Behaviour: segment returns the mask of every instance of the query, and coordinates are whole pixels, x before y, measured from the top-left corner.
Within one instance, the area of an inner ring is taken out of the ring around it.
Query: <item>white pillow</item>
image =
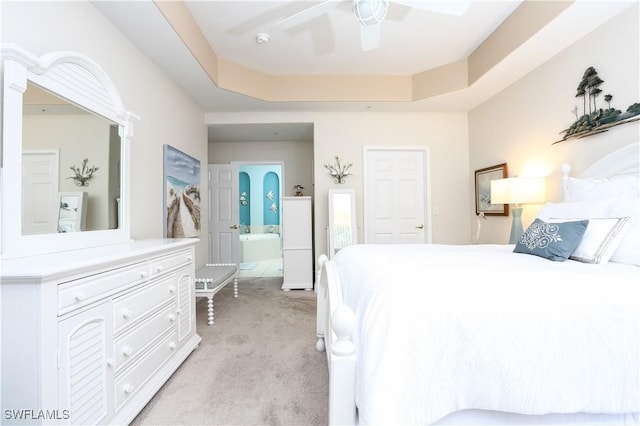
[[[588,218],[589,222],[580,242],[577,247],[569,257],[570,259],[586,263],[600,264],[607,263],[620,244],[628,229],[629,221],[629,217],[619,217],[615,218]],[[551,218],[549,222],[562,222],[567,221],[567,218]],[[571,218],[572,221],[585,219],[583,218]]]
[[[636,198],[640,197],[640,178],[634,175],[608,179],[594,179],[568,178],[568,187],[563,200],[567,202],[584,201],[596,201],[625,194],[632,198]]]
[[[614,262],[640,266],[640,198],[622,198],[621,200],[613,204],[610,214],[614,216],[629,216],[629,228],[618,247],[614,252],[610,260],[612,262]]]
[[[610,212],[616,198],[609,198],[598,201],[573,202],[553,203],[547,203],[542,206],[537,216],[540,220],[547,221],[551,218],[597,218],[610,217]]]

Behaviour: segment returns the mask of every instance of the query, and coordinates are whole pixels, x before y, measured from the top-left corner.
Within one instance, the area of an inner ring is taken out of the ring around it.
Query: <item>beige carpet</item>
[[[202,341],[200,345],[132,422],[135,425],[327,425],[328,377],[325,354],[315,351],[315,333],[316,301],[314,292],[298,291],[283,292],[279,289],[283,278],[244,278],[240,281],[238,298],[234,300],[232,284],[226,287],[214,297],[215,325],[207,326],[206,299],[197,299],[197,329]]]

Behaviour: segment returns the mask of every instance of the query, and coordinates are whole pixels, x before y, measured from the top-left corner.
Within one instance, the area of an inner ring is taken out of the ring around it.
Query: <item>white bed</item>
[[[559,263],[534,255],[513,253],[514,245],[359,245],[342,249],[332,262],[322,255],[318,286],[318,350],[326,347],[330,374],[329,423],[337,424],[640,424],[640,268],[633,259],[637,259],[637,233],[606,255],[613,260],[595,265],[570,259]],[[619,240],[638,230],[637,206],[632,212],[619,210],[618,196],[624,204],[638,206],[638,143],[613,153],[587,170],[580,180],[564,177],[566,203],[544,206],[539,217],[552,221],[542,213],[571,219],[583,212],[589,218],[629,214]],[[634,182],[623,195],[608,196],[624,187],[618,182],[606,188],[610,182],[598,181],[604,185],[581,192],[593,179],[614,177]],[[592,196],[605,187],[606,206]],[[579,247],[588,240],[586,232]],[[334,330],[329,339],[325,330]],[[622,253],[623,243],[630,252]]]

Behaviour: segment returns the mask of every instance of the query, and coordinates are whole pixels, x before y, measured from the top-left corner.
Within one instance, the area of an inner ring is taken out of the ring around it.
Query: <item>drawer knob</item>
[[[171,322],[174,322],[176,319],[176,315],[172,314],[170,314],[169,317],[168,317]]]
[[[75,294],[75,297],[76,301],[82,301],[86,299],[86,294],[81,292],[79,292]]]
[[[127,319],[131,317],[132,316],[132,312],[131,309],[126,308],[122,310],[122,314],[123,318]]]
[[[187,261],[191,261],[192,260],[192,256],[189,255],[186,257]]]
[[[177,345],[178,344],[174,341],[171,341],[169,345],[170,349],[174,350],[175,348],[176,350]]]
[[[106,363],[109,367],[113,367],[115,364],[115,360],[112,358],[108,358],[106,362]]]
[[[132,383],[127,383],[123,385],[123,391],[126,393],[124,394],[129,394],[133,392],[134,388]]]
[[[123,355],[128,356],[132,354],[133,350],[132,346],[130,345],[126,345],[122,347],[122,351]]]
[[[140,275],[142,278],[146,278],[148,275],[147,271],[142,271],[140,274]]]
[[[158,265],[156,269],[158,271],[156,272],[161,272],[163,270],[163,266],[162,265]]]
[[[175,294],[176,287],[174,286],[169,286],[169,292],[173,294],[174,292]]]
[[[180,315],[181,313],[181,309],[176,309],[176,314]]]

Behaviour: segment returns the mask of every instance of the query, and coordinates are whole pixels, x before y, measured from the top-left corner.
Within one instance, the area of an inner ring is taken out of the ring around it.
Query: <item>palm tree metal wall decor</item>
[[[582,98],[582,116],[578,117],[578,107],[574,106],[573,112],[577,120],[568,128],[562,131],[564,135],[562,139],[553,143],[556,144],[571,139],[577,139],[607,131],[609,128],[634,121],[640,120],[640,103],[635,103],[629,106],[624,114],[621,110],[611,107],[611,102],[614,96],[610,94],[603,95],[608,107],[606,109],[598,108],[597,103],[597,98],[604,91],[599,87],[605,82],[599,76],[594,67],[588,67],[585,71],[576,91],[575,98]]]

